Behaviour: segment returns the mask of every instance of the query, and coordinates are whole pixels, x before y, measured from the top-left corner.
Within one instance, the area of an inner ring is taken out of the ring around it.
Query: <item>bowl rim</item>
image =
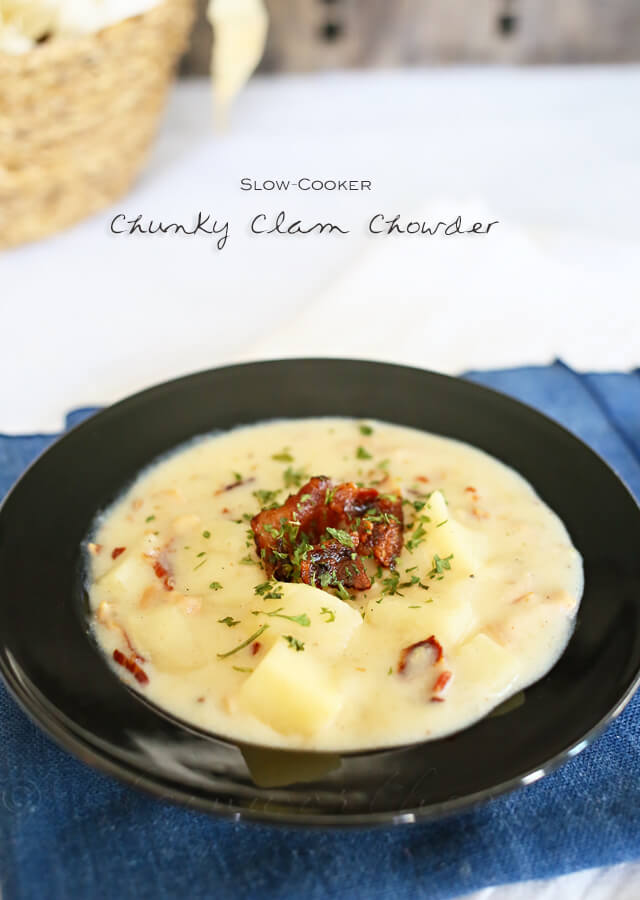
[[[572,741],[539,766],[473,793],[398,812],[334,813],[314,812],[312,807],[299,812],[292,809],[285,812],[233,806],[210,796],[202,796],[191,790],[187,784],[179,787],[159,776],[153,776],[120,760],[79,732],[78,728],[59,711],[54,712],[28,687],[10,659],[4,646],[0,646],[0,675],[10,694],[33,723],[62,748],[87,765],[124,783],[177,805],[190,807],[225,819],[299,828],[366,828],[433,821],[466,810],[470,810],[487,801],[532,783],[549,774],[590,745],[625,708],[640,686],[640,660],[617,702],[580,737]],[[523,407],[590,453],[621,485],[640,514],[640,504],[625,481],[597,451],[567,428],[542,411],[503,392],[460,376],[449,375],[418,367],[367,359],[332,357],[286,357],[221,365],[168,379],[140,390],[98,410],[59,435],[31,461],[0,502],[0,520],[9,500],[29,474],[52,449],[91,424],[99,416],[108,416],[141,402],[148,396],[171,387],[178,387],[198,378],[206,378],[221,370],[233,370],[285,364],[353,364],[422,373],[444,383],[462,382],[486,395],[497,396],[514,409]],[[237,746],[249,742],[238,742],[193,726],[143,698],[139,698],[156,713],[169,719],[175,726]],[[390,752],[412,744],[373,748],[360,751],[340,752],[339,756],[362,756]]]

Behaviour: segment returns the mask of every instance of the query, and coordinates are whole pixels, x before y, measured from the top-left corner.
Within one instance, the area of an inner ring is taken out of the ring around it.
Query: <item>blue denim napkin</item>
[[[0,876],[4,900],[68,900],[198,898],[268,899],[304,897],[309,900],[333,897],[406,900],[451,898],[488,885],[556,875],[583,868],[640,858],[640,692],[599,740],[551,776],[472,812],[438,823],[365,832],[302,831],[226,822],[170,805],[122,785],[90,769],[61,750],[29,722],[0,685]],[[563,423],[602,454],[640,498],[640,373],[577,375],[560,362],[548,367],[472,373],[466,377],[520,398]],[[0,497],[26,466],[54,438],[52,434],[0,438]],[[82,409],[68,416],[70,426],[92,411]]]

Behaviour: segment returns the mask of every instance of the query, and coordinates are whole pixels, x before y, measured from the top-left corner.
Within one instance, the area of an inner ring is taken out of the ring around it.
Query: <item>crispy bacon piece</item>
[[[255,481],[255,477],[249,477],[249,478],[237,480],[218,489],[215,493],[216,496],[229,491],[238,487],[251,483]]]
[[[128,657],[118,649],[113,650],[113,657],[114,661],[128,670],[140,684],[144,684],[148,683],[149,679],[147,675],[144,671],[133,658]]]
[[[340,583],[345,587],[349,587],[359,590],[367,590],[371,585],[371,581],[365,570],[361,559],[356,552],[358,545],[358,535],[354,532],[351,536],[353,543],[353,548],[349,547],[337,540],[330,540],[322,544],[312,547],[301,561],[300,566],[300,577],[302,582],[317,587],[332,587]]]
[[[443,650],[441,645],[437,640],[433,634],[428,638],[414,643],[402,649],[400,655],[398,666],[398,673],[403,673],[406,669],[411,655],[418,649],[422,647],[431,647],[435,652],[434,664],[439,663],[443,656]]]
[[[359,520],[358,535],[360,540],[359,553],[363,555],[372,555],[384,567],[391,567],[402,550],[403,540],[403,514],[402,501],[400,495],[380,495],[376,489],[358,488],[354,483],[345,483],[337,487],[330,507],[333,515],[340,523],[339,527],[347,528]]]
[[[318,543],[327,526],[332,524],[328,519],[329,511],[325,501],[331,483],[326,477],[314,477],[295,494],[289,496],[283,505],[277,508],[263,510],[252,518],[251,524],[258,553],[269,576],[273,575],[280,580],[288,580],[290,565],[289,558],[293,551],[293,534],[303,533],[311,544]]]
[[[120,629],[127,645],[134,660],[143,663],[147,661],[142,655],[137,652],[130,639],[126,631],[122,626],[118,626]]]
[[[360,488],[353,483],[343,483],[334,488],[329,478],[317,476],[312,478],[279,507],[262,511],[251,520],[257,551],[269,576],[287,581],[296,573],[293,559],[297,544],[304,540],[310,546],[295,563],[300,565],[300,579],[306,583],[327,586],[329,577],[357,590],[367,590],[371,584],[359,556],[372,556],[383,566],[392,567],[403,545],[403,520],[402,501],[399,495],[382,495],[374,488]],[[328,527],[351,533],[354,546],[348,547],[336,540],[326,539]]]
[[[111,556],[113,560],[117,559],[121,554],[125,552],[126,548],[126,547],[122,546],[121,547],[117,547],[112,550]]]
[[[446,670],[440,673],[435,682],[432,691],[431,702],[443,702],[445,698],[443,694],[452,677],[452,671]]]
[[[156,575],[163,583],[163,585],[167,591],[172,591],[174,588],[173,581],[173,577],[167,568],[157,559],[152,566]]]

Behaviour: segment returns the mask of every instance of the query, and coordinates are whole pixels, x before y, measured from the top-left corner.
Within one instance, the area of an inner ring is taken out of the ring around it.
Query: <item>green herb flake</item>
[[[218,623],[227,625],[229,627],[233,627],[240,623],[240,620],[234,620],[231,616],[227,616],[220,619],[219,618]]]
[[[263,508],[276,503],[277,497],[280,491],[279,490],[272,490],[260,489],[253,492],[253,495],[258,501]]]
[[[208,560],[206,558],[204,559],[194,567],[193,571],[196,571],[204,565]]]
[[[436,577],[440,580],[444,577],[444,572],[451,569],[450,560],[454,558],[452,553],[448,557],[442,558],[437,554],[435,554],[432,561],[432,568],[428,575],[432,579]]]
[[[258,565],[257,561],[253,559],[252,559],[250,555],[246,555],[246,556],[239,560],[240,564],[245,565]]]
[[[346,531],[330,527],[326,528],[327,533],[337,540],[340,544],[353,549],[354,547],[354,543],[350,534]]]
[[[284,640],[288,643],[290,649],[294,650],[297,652],[304,651],[304,642],[297,639],[291,635],[283,635]]]
[[[286,488],[293,487],[300,487],[305,477],[304,470],[295,470],[289,465],[283,474],[283,479]]]
[[[233,475],[236,482],[240,482],[243,481],[243,477],[241,473],[235,472],[233,472]]]
[[[365,460],[372,459],[372,455],[363,447],[359,446],[356,451],[356,458]]]
[[[311,623],[307,614],[303,613],[297,616],[293,616],[282,614],[283,606],[278,609],[270,612],[257,610],[252,612],[253,615],[265,615],[269,617],[275,617],[287,620],[304,627],[309,627]]]
[[[271,582],[267,581],[255,586],[254,589],[254,593],[260,596],[263,596],[274,588],[274,586]]]
[[[216,581],[212,581],[209,586],[209,589],[212,590],[217,591],[222,589],[223,588],[222,584]]]
[[[436,525],[437,529],[438,528],[442,526],[448,522],[448,518],[447,520],[444,520]]]
[[[365,423],[361,423],[359,426],[359,430],[361,434],[365,436],[369,436],[373,434],[374,429],[369,425]]]
[[[253,668],[249,667],[232,666],[233,670],[243,673],[251,673],[255,670]]]
[[[231,650],[224,653],[218,653],[217,657],[221,659],[229,657],[250,644],[263,634],[263,633],[269,626],[268,624],[264,624],[249,637],[244,641]]]
[[[208,539],[212,536],[211,535],[210,531],[206,530],[202,533],[203,538]]]
[[[272,459],[279,462],[293,462],[294,458],[290,453],[288,447],[286,447],[280,452],[272,455]]]
[[[328,616],[325,623],[330,623],[335,621],[335,612],[331,609],[326,607],[322,607],[319,614]]]
[[[146,517],[145,522],[148,523],[155,520],[156,516],[154,515],[148,515],[150,516]]]
[[[426,532],[421,521],[419,522],[410,539],[406,543],[406,548],[411,552],[425,540],[426,536]]]

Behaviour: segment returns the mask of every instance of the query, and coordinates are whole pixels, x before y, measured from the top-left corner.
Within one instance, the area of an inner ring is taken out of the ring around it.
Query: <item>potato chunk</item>
[[[499,699],[510,687],[518,675],[518,661],[515,656],[481,631],[458,650],[453,668],[456,681],[460,680],[471,686],[482,684],[484,697],[491,699]]]
[[[434,491],[424,511],[432,521],[426,526],[427,534],[426,540],[413,552],[413,557],[418,565],[427,571],[431,569],[433,558],[436,553],[442,560],[452,555],[451,572],[447,577],[467,576],[475,572],[483,556],[483,536],[473,532],[453,519],[441,491]]]
[[[392,596],[384,598],[379,604],[372,600],[369,604],[366,614],[366,622],[394,635],[415,636],[415,640],[434,634],[446,651],[464,639],[477,625],[471,600],[472,588],[463,583],[460,587],[453,588],[446,595],[438,596],[435,592],[431,603],[421,603],[419,607],[415,607],[416,599],[408,599]]]
[[[283,614],[290,616],[300,616],[306,614],[311,624],[304,627],[282,618],[262,616],[257,617],[259,622],[269,622],[271,634],[292,634],[296,637],[302,639],[309,648],[313,648],[314,653],[333,660],[342,654],[354,633],[362,624],[362,616],[347,603],[311,585],[291,583],[278,583],[277,587],[282,596],[281,600],[259,601],[256,608],[263,607],[265,612],[281,608]],[[322,609],[328,610],[323,614]]]
[[[98,583],[99,587],[107,591],[112,597],[125,596],[139,596],[150,583],[154,577],[153,571],[150,560],[146,559],[137,547],[125,555],[102,576]]]
[[[242,686],[239,693],[239,700],[242,707],[281,734],[299,734],[308,736],[313,734],[335,717],[341,705],[341,696],[331,682],[331,673],[328,666],[320,662],[308,651],[296,652],[281,639],[274,644]]]
[[[162,605],[147,611],[132,611],[130,615],[124,618],[124,624],[133,643],[153,664],[159,671],[172,672],[182,672],[199,668],[216,658],[214,629],[222,630],[222,626],[217,626],[214,621],[202,621],[201,617],[183,602],[175,602],[175,598],[171,597]]]

